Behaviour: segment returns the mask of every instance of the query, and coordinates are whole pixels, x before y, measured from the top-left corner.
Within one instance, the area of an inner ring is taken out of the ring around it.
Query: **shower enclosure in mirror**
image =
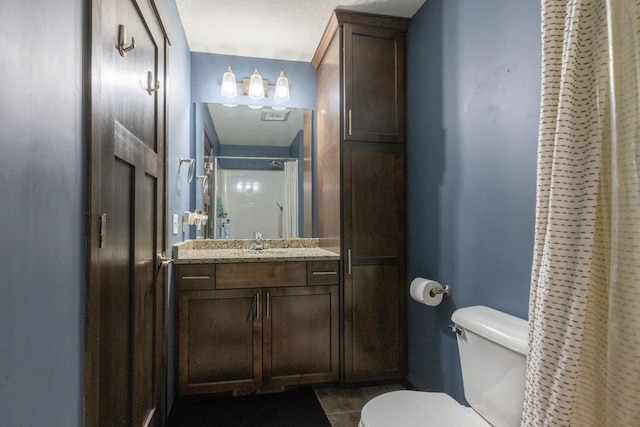
[[[236,157],[216,157],[215,162],[216,238],[251,238],[257,230],[266,238],[299,238],[299,203],[298,190],[300,177],[297,158]]]
[[[196,133],[196,168],[198,177],[196,187],[196,209],[207,214],[209,218],[207,224],[198,231],[196,237],[253,239],[255,231],[259,231],[264,238],[293,237],[312,237],[313,206],[312,199],[313,151],[312,110],[289,108],[281,110],[271,108],[253,109],[246,106],[231,107],[220,104],[195,103]]]

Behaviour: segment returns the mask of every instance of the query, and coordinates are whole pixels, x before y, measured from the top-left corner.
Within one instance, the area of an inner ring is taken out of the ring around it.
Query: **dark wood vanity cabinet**
[[[290,262],[176,265],[176,274],[179,296],[177,319],[177,341],[178,345],[177,372],[179,393],[183,395],[224,392],[249,392],[261,389],[294,385],[337,381],[339,376],[338,261]],[[264,286],[256,286],[257,280]]]
[[[405,95],[405,36],[410,20],[342,11],[335,11],[312,61],[317,70],[318,82],[318,234],[320,246],[340,251],[342,259],[343,359],[342,381],[348,383],[405,378],[407,369],[406,200]]]

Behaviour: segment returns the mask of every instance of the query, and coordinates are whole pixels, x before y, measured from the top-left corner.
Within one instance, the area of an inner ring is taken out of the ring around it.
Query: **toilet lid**
[[[491,427],[491,425],[478,414],[470,408],[460,404],[451,397],[444,393],[435,393],[403,390],[386,393],[371,400],[362,408],[360,424],[361,427],[423,427],[427,426],[442,427]]]

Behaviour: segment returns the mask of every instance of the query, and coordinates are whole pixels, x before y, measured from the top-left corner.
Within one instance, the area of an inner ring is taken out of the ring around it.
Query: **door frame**
[[[84,303],[85,319],[84,366],[83,426],[99,426],[99,418],[100,300],[100,262],[101,168],[102,162],[100,145],[102,129],[101,120],[103,112],[101,90],[102,68],[102,11],[103,0],[90,0],[84,16],[87,38],[83,54],[85,71],[83,85],[86,102],[84,118],[86,143],[85,172],[86,185],[85,238],[86,251],[85,270],[85,292]],[[167,218],[168,196],[167,186],[168,168],[168,108],[167,101],[169,48],[171,44],[160,12],[154,0],[147,0],[155,16],[164,39],[159,48],[164,49],[164,56],[163,122],[162,126],[164,145],[161,155],[164,166],[161,194],[160,208],[162,217],[159,221],[161,226],[160,249],[164,251],[168,244]],[[162,396],[160,408],[161,412],[161,423],[164,424],[167,414],[167,385],[168,363],[167,356],[168,272],[166,267],[158,272],[156,279],[162,290],[162,300],[164,304],[160,321],[160,358],[162,362],[157,367]],[[137,0],[130,0],[138,8]]]

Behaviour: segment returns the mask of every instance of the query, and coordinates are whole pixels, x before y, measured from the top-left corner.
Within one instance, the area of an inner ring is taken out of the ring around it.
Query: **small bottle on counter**
[[[230,238],[230,219],[227,219],[225,223],[224,224],[224,238]]]

